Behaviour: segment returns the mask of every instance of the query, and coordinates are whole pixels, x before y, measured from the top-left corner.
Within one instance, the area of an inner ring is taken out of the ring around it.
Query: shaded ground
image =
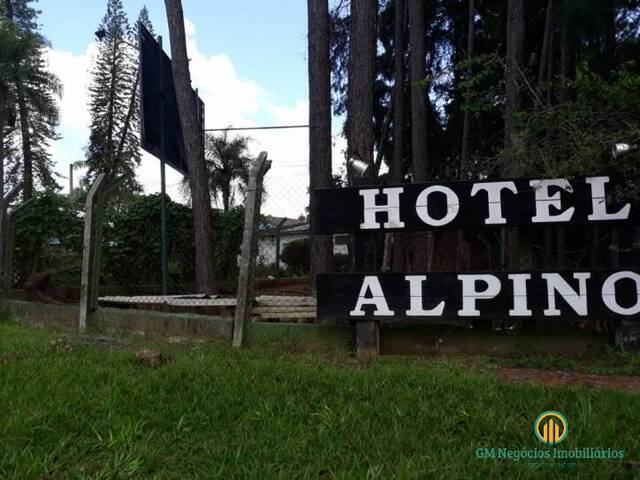
[[[256,292],[261,295],[305,296],[310,294],[310,283],[308,278],[292,278],[270,279],[261,278],[256,281]]]
[[[498,369],[498,375],[501,380],[509,382],[524,383],[536,383],[557,386],[577,386],[591,388],[609,388],[640,393],[640,377],[608,375],[599,375],[582,373],[573,371],[553,371],[529,368],[508,368],[502,367]]]

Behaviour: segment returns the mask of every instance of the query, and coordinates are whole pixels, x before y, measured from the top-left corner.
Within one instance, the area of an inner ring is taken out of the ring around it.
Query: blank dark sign
[[[633,201],[613,201],[611,197],[615,190],[615,183],[607,176],[594,176],[569,180],[565,179],[499,179],[493,180],[391,185],[380,187],[357,187],[315,190],[311,218],[313,231],[318,234],[393,231],[439,230],[464,227],[471,228],[481,228],[485,227],[558,224],[617,223],[623,224],[640,223],[640,212]]]
[[[575,271],[472,273],[427,273],[423,274],[377,273],[321,274],[317,276],[317,313],[320,320],[352,320],[377,319],[386,322],[410,320],[465,319],[469,320],[478,319],[530,318],[562,321],[587,318],[613,318],[638,321],[640,317],[640,271],[631,269],[616,271]]]
[[[153,37],[143,25],[139,24],[141,92],[141,145],[144,150],[159,158],[164,158],[166,163],[184,175],[188,174],[184,151],[184,145],[173,79],[171,60]],[[198,98],[200,115],[199,123],[204,129],[204,103]],[[164,132],[161,127],[161,115],[164,115]],[[194,101],[196,101],[196,92],[192,90]],[[164,152],[162,148],[162,139],[164,135]]]

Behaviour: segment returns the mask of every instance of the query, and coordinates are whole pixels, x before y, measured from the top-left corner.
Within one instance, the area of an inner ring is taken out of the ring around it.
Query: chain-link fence
[[[102,238],[100,250],[99,302],[102,306],[151,309],[232,316],[235,308],[245,207],[241,202],[226,209],[214,209],[215,249],[215,268],[218,290],[217,295],[199,295],[195,283],[195,253],[192,215],[190,206],[167,199],[166,205],[167,235],[166,289],[163,280],[161,226],[161,196],[157,194],[106,199],[102,218]],[[607,268],[637,267],[640,263],[640,230],[636,227],[560,225],[537,228],[519,227],[517,243],[511,242],[506,228],[453,231],[374,234],[376,270],[398,272],[429,271],[478,271]],[[316,305],[312,289],[310,244],[312,237],[308,213],[309,199],[308,164],[280,165],[275,162],[265,178],[265,190],[259,219],[252,319],[261,321],[310,322],[316,321]],[[3,288],[8,298],[54,303],[74,303],[79,301],[86,194],[79,190],[70,196],[48,192],[39,194],[28,202],[16,202],[10,207],[5,226]],[[350,234],[332,236],[332,269],[336,272],[354,271],[354,240]],[[418,258],[418,252],[426,252],[426,258]]]
[[[265,190],[258,227],[257,253],[254,290],[255,294],[255,304],[252,312],[254,319],[265,321],[280,321],[311,322],[315,317],[315,302],[311,290],[310,265],[310,240],[308,163],[279,165],[276,160],[265,177],[264,184]]]
[[[16,201],[8,207],[3,226],[3,286],[5,298],[50,303],[78,303],[80,294],[80,287],[84,206],[82,198],[60,195],[53,192],[44,192],[26,201]]]

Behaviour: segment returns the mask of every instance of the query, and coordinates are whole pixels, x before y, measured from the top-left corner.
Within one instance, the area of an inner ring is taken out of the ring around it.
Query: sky
[[[183,0],[187,43],[193,86],[197,88],[206,106],[206,128],[238,127],[308,123],[307,42],[306,0],[279,0],[275,2],[260,0]],[[51,153],[58,172],[66,178],[59,179],[67,192],[69,164],[82,159],[89,135],[88,89],[91,77],[90,73],[96,50],[94,33],[106,11],[107,0],[40,0],[36,6],[41,10],[40,22],[42,31],[51,44],[46,54],[49,67],[63,82],[64,92],[60,102],[61,114],[60,139],[52,144]],[[273,165],[266,178],[267,198],[263,213],[282,216],[296,217],[304,213],[307,205],[308,167],[308,130],[242,131],[253,139],[250,143],[251,154],[267,151]],[[165,14],[164,0],[123,0],[130,22],[134,23],[141,8],[146,4],[156,33],[163,36],[165,51],[171,52]],[[145,153],[137,175],[147,194],[160,190],[159,160]],[[343,162],[344,141],[338,134],[341,130],[341,120],[334,119],[334,172],[338,171]],[[172,199],[184,201],[179,186],[182,176],[168,167],[167,176],[167,190]]]

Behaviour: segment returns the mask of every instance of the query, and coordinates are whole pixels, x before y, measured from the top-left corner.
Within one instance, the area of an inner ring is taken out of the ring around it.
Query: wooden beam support
[[[267,160],[267,152],[261,152],[250,176],[245,207],[245,218],[239,274],[236,310],[234,320],[232,345],[237,348],[242,346],[246,324],[250,321],[253,302],[255,266],[257,253],[257,233],[263,190],[263,182],[264,176],[271,166],[271,161]]]
[[[96,309],[99,270],[99,258],[101,237],[102,199],[107,180],[105,174],[99,174],[87,195],[83,241],[83,250],[81,284],[81,292],[78,328],[81,332],[86,329],[88,315]]]

